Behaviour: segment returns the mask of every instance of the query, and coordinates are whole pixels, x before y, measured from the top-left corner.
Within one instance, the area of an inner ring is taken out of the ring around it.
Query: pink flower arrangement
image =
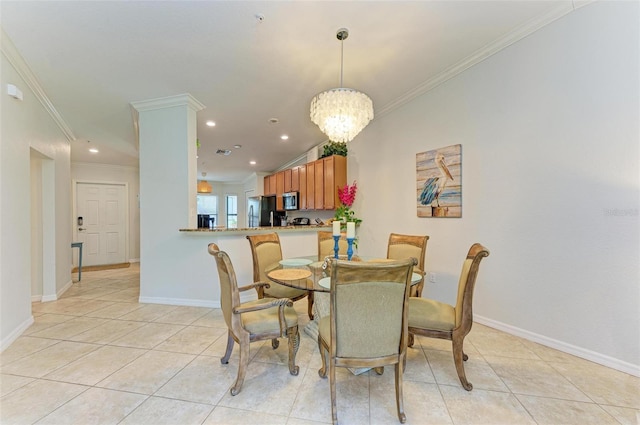
[[[355,200],[355,196],[357,191],[357,183],[354,181],[352,185],[345,185],[344,188],[338,188],[338,193],[339,199],[341,203],[351,208]]]
[[[355,212],[351,210],[351,206],[353,205],[357,191],[357,183],[354,181],[352,185],[346,185],[342,188],[338,188],[338,196],[341,203],[336,210],[335,219],[344,222],[342,223],[351,222],[358,224],[363,221],[355,216]],[[346,227],[346,224],[342,225]]]

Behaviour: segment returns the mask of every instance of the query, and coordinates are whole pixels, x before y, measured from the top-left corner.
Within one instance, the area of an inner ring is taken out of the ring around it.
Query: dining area
[[[386,258],[359,256],[353,253],[353,231],[340,232],[339,223],[331,232],[317,231],[317,255],[283,258],[278,232],[246,236],[250,246],[253,266],[253,282],[239,286],[231,258],[217,243],[208,244],[208,253],[215,258],[220,281],[221,307],[228,328],[227,345],[220,363],[227,364],[237,342],[239,346],[239,362],[236,380],[230,390],[230,395],[241,397],[245,378],[251,366],[251,342],[268,340],[273,350],[280,348],[280,339],[287,339],[287,362],[290,375],[297,376],[300,370],[296,363],[296,356],[305,343],[316,344],[321,363],[317,373],[322,383],[328,381],[332,424],[349,423],[338,419],[338,405],[349,401],[338,402],[338,386],[345,384],[337,369],[347,369],[351,375],[383,376],[387,365],[390,373],[393,365],[396,419],[401,423],[407,422],[404,404],[404,378],[409,349],[416,343],[417,338],[431,338],[448,340],[460,386],[470,392],[473,387],[466,377],[464,366],[469,357],[463,348],[465,336],[470,332],[473,321],[472,310],[473,291],[481,260],[490,252],[478,242],[472,245],[463,261],[456,304],[452,305],[422,297],[425,273],[425,260],[428,236],[389,234]],[[255,290],[257,299],[241,303],[240,293]],[[306,314],[295,314],[294,301],[299,306],[306,304]],[[301,331],[310,338],[301,338]]]
[[[1,389],[0,420],[3,424],[51,423],[186,424],[202,425],[225,424],[312,425],[333,423],[329,382],[318,375],[323,363],[317,341],[301,330],[295,361],[297,374],[290,373],[288,340],[277,331],[279,344],[274,350],[271,338],[252,341],[242,389],[235,397],[230,391],[238,379],[240,352],[236,346],[224,364],[228,341],[228,328],[222,308],[143,303],[135,295],[140,285],[140,264],[132,264],[129,268],[87,272],[60,300],[46,303],[33,302],[34,324],[10,347],[0,354]],[[406,349],[406,364],[403,368],[403,400],[407,424],[586,424],[636,424],[638,378],[476,322],[464,340],[465,370],[474,390],[468,391],[462,387],[452,357],[451,341],[414,334],[414,344]],[[336,406],[339,423],[354,425],[385,425],[399,422],[396,404],[394,370],[389,366],[381,376],[374,370],[356,375],[347,368],[336,367]],[[299,330],[309,325],[307,297],[293,302]],[[215,261],[205,252],[210,265],[208,274],[211,286],[218,285]],[[250,255],[245,237],[239,245]],[[220,240],[220,246],[229,246],[233,239]],[[423,299],[430,294],[430,285],[427,281]],[[294,258],[297,250],[290,250],[286,258]],[[250,273],[242,284],[252,281]],[[282,247],[287,254],[287,241]]]

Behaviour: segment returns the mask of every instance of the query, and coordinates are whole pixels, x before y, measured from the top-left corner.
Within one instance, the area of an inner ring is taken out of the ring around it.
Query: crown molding
[[[381,117],[397,109],[438,86],[491,56],[542,28],[576,9],[592,2],[593,1],[585,0],[576,5],[574,1],[561,3],[556,7],[544,14],[534,18],[498,39],[486,45],[442,72],[426,81],[402,95],[395,100],[385,105],[378,111],[376,111],[376,118]]]
[[[187,106],[197,112],[205,108],[206,106],[193,97],[190,93],[177,95],[140,101],[131,102],[131,105],[136,111],[141,112],[167,108],[178,106]]]
[[[71,161],[70,164],[73,169],[74,166],[79,167],[101,168],[110,169],[127,169],[133,171],[138,171],[140,167],[136,166],[127,165],[111,164],[94,162],[76,161]]]
[[[37,78],[28,65],[4,30],[0,26],[0,49],[9,62],[14,68],[18,74],[25,82],[37,99],[45,109],[69,141],[77,140],[72,130],[59,113],[44,91]]]

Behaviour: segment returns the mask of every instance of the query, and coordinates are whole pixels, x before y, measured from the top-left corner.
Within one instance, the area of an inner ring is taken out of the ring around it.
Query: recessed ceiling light
[[[210,120],[206,122],[206,125],[210,127],[213,127],[217,124],[214,121]]]
[[[233,146],[234,148],[239,149],[243,146],[239,144],[237,144]]]
[[[90,147],[89,152],[94,153],[98,153],[99,151],[99,150],[95,148],[91,148]]]
[[[250,163],[249,161],[250,165],[256,165],[256,161],[250,161]]]
[[[280,137],[282,140],[288,140],[289,136],[285,134]]]
[[[279,122],[280,121],[276,118],[270,118],[269,121],[270,123],[274,124]]]

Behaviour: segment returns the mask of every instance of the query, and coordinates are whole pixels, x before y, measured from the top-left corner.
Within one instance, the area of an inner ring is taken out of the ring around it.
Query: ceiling
[[[365,92],[372,98],[377,118],[435,85],[445,77],[467,67],[572,9],[572,1],[109,1],[5,1],[0,2],[0,24],[30,68],[71,132],[71,160],[137,166],[138,154],[131,102],[189,93],[207,107],[197,114],[197,132],[200,143],[197,175],[206,172],[209,181],[241,182],[254,172],[270,172],[298,158],[327,139],[309,119],[309,103],[315,94],[340,85],[340,44],[335,35],[338,28],[348,27],[350,34],[344,45],[344,85]],[[215,154],[218,149],[232,150],[228,157]],[[207,127],[206,120],[215,120],[216,127]],[[98,148],[99,154],[90,154],[88,147]],[[287,134],[290,139],[282,141],[280,135]]]

